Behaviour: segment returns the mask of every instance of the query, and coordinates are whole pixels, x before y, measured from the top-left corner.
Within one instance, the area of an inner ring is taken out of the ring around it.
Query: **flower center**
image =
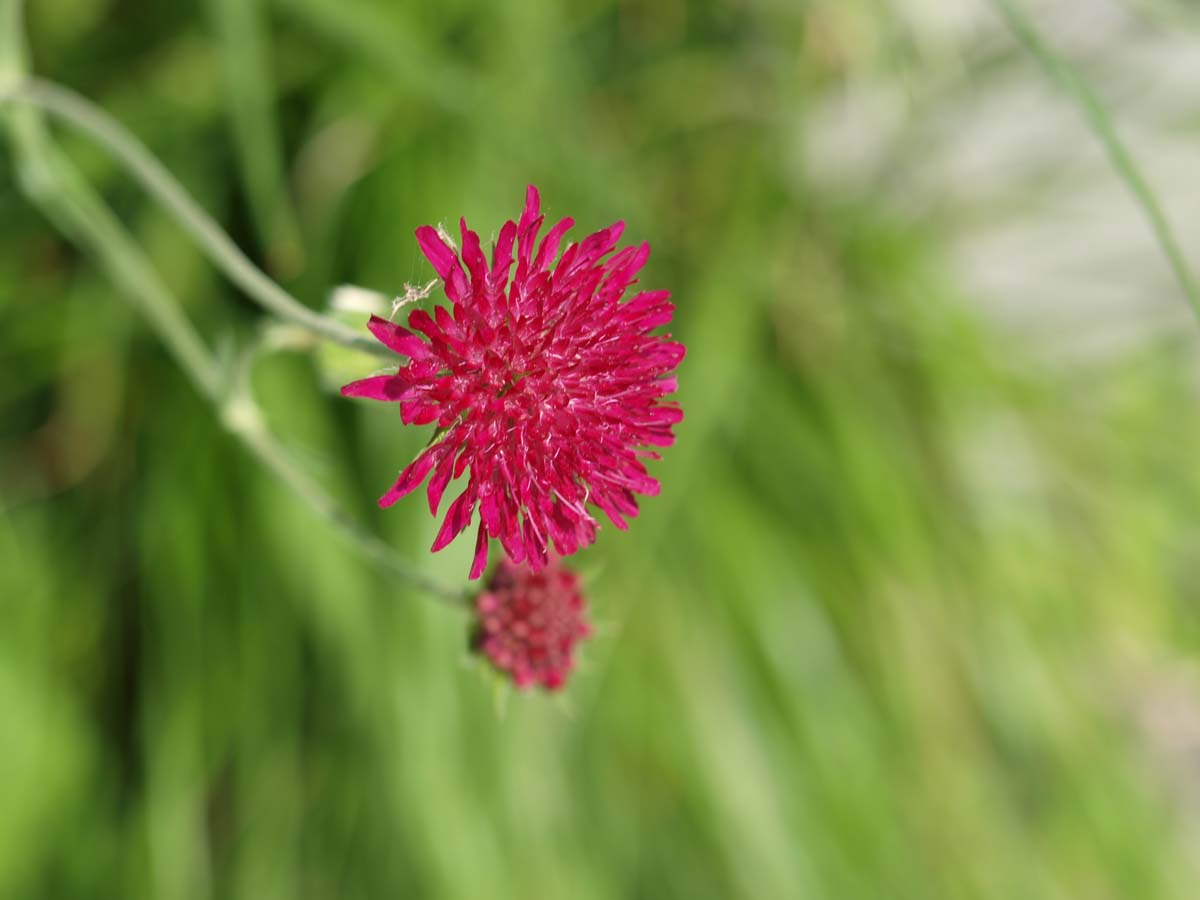
[[[515,389],[524,378],[534,373],[528,372],[519,372],[510,374],[510,380],[500,388],[499,392],[496,394],[497,398],[501,398]]]

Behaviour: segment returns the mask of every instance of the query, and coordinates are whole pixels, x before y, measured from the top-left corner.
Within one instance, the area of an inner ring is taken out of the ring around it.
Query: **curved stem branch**
[[[225,371],[180,308],[179,304],[143,252],[109,208],[53,143],[38,115],[31,108],[0,113],[0,125],[9,135],[22,185],[29,197],[59,228],[98,259],[114,283],[138,305],[161,340],[199,392],[216,407],[222,424],[266,467],[337,530],[359,552],[413,586],[441,600],[458,605],[465,603],[465,593],[431,580],[343,510],[327,492],[289,457],[262,420],[261,413],[235,373]],[[0,97],[5,96],[4,83],[21,77],[25,57],[19,39],[20,10],[17,0],[0,0]],[[152,173],[162,168],[151,158],[143,171]],[[204,216],[201,222],[218,231],[217,226]],[[184,210],[192,201],[183,194]],[[314,332],[309,323],[296,322]]]
[[[468,598],[465,593],[442,584],[423,574],[412,564],[395,553],[390,546],[370,532],[351,516],[314,480],[300,467],[277,441],[263,422],[258,408],[247,394],[238,393],[225,408],[222,417],[227,429],[234,433],[262,464],[274,472],[291,491],[300,497],[365,557],[399,577],[409,584],[450,605],[464,608]]]
[[[211,260],[236,285],[269,312],[301,326],[330,341],[371,354],[382,354],[388,351],[369,337],[305,306],[271,279],[245,255],[212,218],[140,141],[104,111],[77,93],[59,85],[35,79],[27,79],[0,93],[0,103],[19,103],[33,106],[88,135],[112,154],[142,186],[164,206],[205,251]]]

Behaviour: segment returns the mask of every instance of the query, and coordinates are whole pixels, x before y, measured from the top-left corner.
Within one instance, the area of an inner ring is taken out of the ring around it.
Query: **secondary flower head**
[[[514,564],[505,560],[497,567],[486,590],[479,594],[475,603],[478,621],[474,642],[475,649],[487,656],[495,667],[510,676],[519,689],[539,684],[552,691],[562,687],[574,664],[573,652],[576,644],[591,635],[591,629],[585,618],[586,606],[577,575],[552,561],[536,573],[526,564]]]
[[[442,279],[451,306],[410,312],[407,328],[373,316],[367,327],[385,346],[408,360],[393,374],[376,375],[344,386],[342,394],[396,403],[405,424],[438,424],[435,438],[378,501],[386,508],[428,480],[427,497],[434,516],[449,482],[469,471],[467,486],[451,503],[431,549],[438,552],[470,525],[476,507],[480,516],[471,578],[478,578],[486,568],[489,537],[498,539],[512,562],[526,561],[535,572],[547,564],[551,545],[563,557],[593,542],[598,524],[587,508],[592,503],[621,530],[638,510],[635,494],[657,495],[660,484],[648,474],[643,460],[660,458],[653,449],[673,444],[672,426],[683,418],[678,405],[663,399],[677,389],[673,371],[685,355],[684,346],[652,332],[671,321],[673,310],[667,290],[624,296],[651,252],[647,243],[614,251],[624,227],[620,221],[558,252],[573,219],[564,218],[536,241],[543,222],[538,192],[531,185],[520,221],[504,223],[493,246],[490,266],[476,234],[461,220],[461,252],[430,225],[416,229],[417,242]]]

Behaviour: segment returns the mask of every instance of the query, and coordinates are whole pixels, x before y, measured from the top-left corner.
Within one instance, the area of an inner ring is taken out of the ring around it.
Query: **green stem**
[[[394,552],[391,547],[367,530],[351,516],[300,467],[289,456],[266,428],[258,408],[247,395],[240,395],[225,407],[222,418],[225,426],[241,440],[261,462],[273,471],[293,492],[301,497],[365,557],[414,587],[453,606],[462,607],[468,602],[465,593],[442,584],[421,573],[414,565]]]
[[[7,117],[9,137],[16,152],[19,177],[27,195],[57,227],[88,251],[137,306],[201,395],[219,404],[224,393],[224,379],[220,368],[206,345],[171,297],[165,284],[114,215],[50,141],[37,117],[17,114]]]
[[[1049,77],[1067,93],[1079,108],[1087,124],[1104,148],[1111,164],[1141,207],[1193,313],[1200,321],[1200,287],[1192,273],[1160,203],[1136,161],[1117,133],[1112,119],[1101,102],[1071,64],[1057,54],[1047,43],[1016,0],[990,0],[1016,38],[1038,62]]]
[[[269,312],[303,327],[330,341],[368,353],[382,355],[388,352],[377,342],[355,330],[308,308],[282,288],[253,263],[142,143],[105,112],[80,95],[64,87],[35,79],[23,79],[0,93],[0,103],[17,103],[31,105],[88,135],[110,152],[144,188],[166,208],[232,282]]]
[[[364,556],[413,586],[457,607],[469,602],[466,594],[431,579],[343,510],[332,497],[303,470],[274,438],[267,427],[252,393],[251,376],[255,363],[265,352],[281,349],[295,349],[296,345],[288,334],[267,330],[260,333],[258,340],[248,348],[235,365],[230,396],[222,408],[222,420],[225,427],[240,438],[244,444],[294,492],[299,495]]]
[[[143,311],[153,329],[201,395],[216,406],[222,424],[242,442],[259,461],[328,522],[362,554],[412,585],[439,599],[458,605],[464,604],[464,593],[430,580],[340,508],[330,495],[292,460],[266,427],[259,409],[236,375],[227,374],[181,310],[177,301],[137,244],[101,199],[54,144],[35,110],[18,108],[0,116],[13,147],[22,186],[32,202],[66,234],[95,256],[113,281]],[[24,67],[24,54],[19,39],[21,21],[19,0],[0,0],[0,96],[6,83],[20,82]]]

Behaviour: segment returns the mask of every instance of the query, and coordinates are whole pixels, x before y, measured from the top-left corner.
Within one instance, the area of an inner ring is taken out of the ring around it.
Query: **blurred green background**
[[[538,184],[548,216],[574,215],[577,237],[619,218],[655,248],[642,283],[675,293],[685,422],[655,473],[665,485],[626,535],[609,529],[575,562],[586,573],[597,630],[565,695],[497,694],[466,646],[467,621],[369,566],[230,437],[102,269],[25,199],[11,147],[0,143],[0,897],[309,898],[1195,898],[1200,891],[1200,417],[1196,413],[1199,335],[1142,219],[1079,118],[986,4],[903,0],[582,0],[559,3],[369,0],[28,0],[28,35],[35,72],[86,93],[142,138],[259,263],[315,308],[342,282],[393,295],[432,276],[411,235],[416,225],[465,217],[487,239]],[[1197,16],[1185,3],[1058,0],[1028,5],[1048,39],[1090,78],[1160,191],[1186,248],[1196,248]],[[340,400],[321,359],[283,352],[261,362],[254,383],[271,423],[295,457],[386,539],[444,582],[462,583],[471,539],[430,557],[436,524],[417,497],[381,515],[373,501],[428,436],[380,406]],[[214,347],[244,342],[263,315],[215,273],[182,231],[101,150],[72,132],[54,132],[68,154],[131,230]]]

